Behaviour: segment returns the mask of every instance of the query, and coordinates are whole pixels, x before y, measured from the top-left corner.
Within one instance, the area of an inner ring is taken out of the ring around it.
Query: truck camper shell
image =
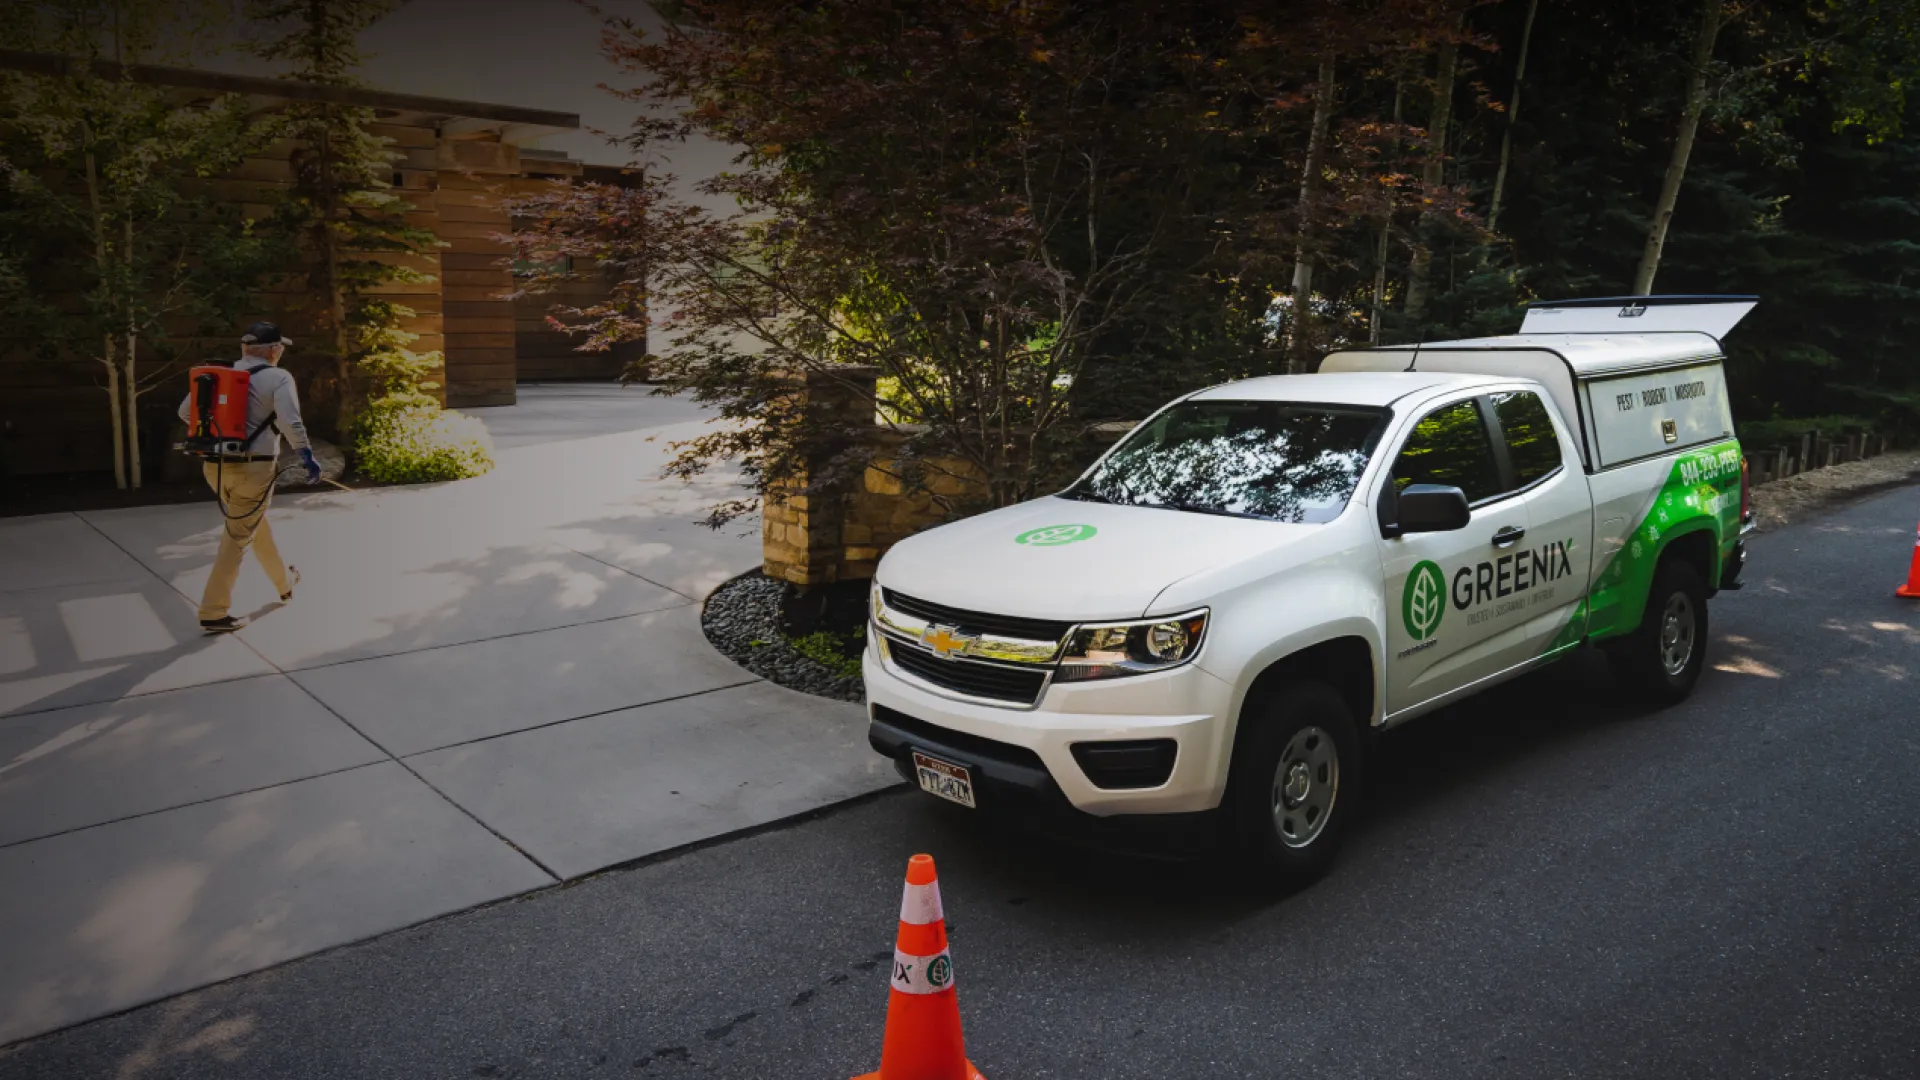
[[[1478,374],[1540,382],[1575,431],[1582,463],[1590,473],[1728,438],[1734,434],[1720,338],[1758,303],[1753,296],[1675,296],[1571,300],[1531,305],[1519,335],[1344,350],[1330,354],[1321,364],[1321,372],[1412,371]]]

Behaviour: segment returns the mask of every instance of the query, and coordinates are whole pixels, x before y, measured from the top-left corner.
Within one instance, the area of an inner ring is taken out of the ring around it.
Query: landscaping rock
[[[754,674],[788,688],[838,700],[861,703],[865,700],[860,676],[843,674],[799,652],[789,641],[782,626],[782,603],[790,586],[756,571],[727,582],[708,597],[703,610],[702,627],[712,646]]]

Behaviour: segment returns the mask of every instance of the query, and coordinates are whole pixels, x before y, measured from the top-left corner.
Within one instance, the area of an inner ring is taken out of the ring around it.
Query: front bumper
[[[913,746],[977,769],[985,779],[981,808],[995,801],[1037,812],[1061,807],[1095,817],[1205,813],[1219,806],[1231,751],[1232,686],[1191,664],[1166,672],[1117,679],[1050,685],[1032,709],[1008,708],[962,698],[907,675],[881,656],[877,641],[864,656],[865,685],[873,723],[869,739],[876,750],[904,764]],[[1168,739],[1177,745],[1172,768],[1165,781],[1149,788],[1104,788],[1095,784],[1074,756],[1073,744]]]

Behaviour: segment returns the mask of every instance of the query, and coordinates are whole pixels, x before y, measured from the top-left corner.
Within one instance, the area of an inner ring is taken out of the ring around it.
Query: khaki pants
[[[280,595],[291,591],[286,571],[265,516],[278,466],[273,461],[208,463],[202,467],[207,482],[219,495],[225,514],[236,515],[224,521],[224,529],[198,614],[202,622],[228,616],[233,590],[243,555],[251,545],[261,566]]]

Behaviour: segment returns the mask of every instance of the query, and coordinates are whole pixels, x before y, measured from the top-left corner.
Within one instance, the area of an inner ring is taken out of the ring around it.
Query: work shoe
[[[204,633],[213,634],[230,633],[242,628],[247,624],[247,620],[243,617],[228,616],[217,619],[199,621]]]
[[[288,566],[287,570],[289,583],[287,591],[279,595],[282,603],[290,602],[293,597],[295,588],[301,580],[300,573],[296,567]]]

